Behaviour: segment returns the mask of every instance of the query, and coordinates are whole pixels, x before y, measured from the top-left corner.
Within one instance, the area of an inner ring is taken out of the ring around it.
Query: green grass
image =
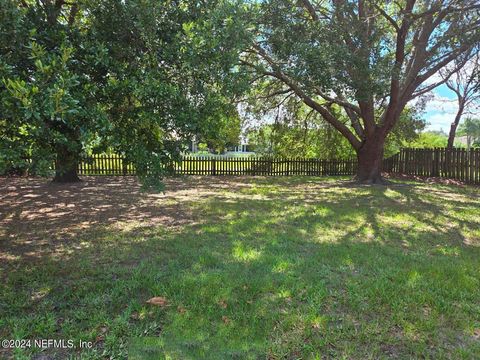
[[[39,261],[18,261],[8,268],[0,285],[0,338],[56,338],[97,342],[93,350],[64,352],[84,359],[125,358],[129,347],[132,359],[304,359],[319,358],[370,359],[385,358],[480,359],[480,193],[479,189],[412,183],[387,187],[353,187],[340,180],[305,178],[246,179],[228,180],[225,187],[200,188],[196,196],[176,195],[175,189],[153,200],[159,211],[170,206],[181,205],[182,212],[176,215],[192,214],[192,222],[174,226],[144,226],[141,221],[120,221],[110,226],[93,226],[76,234],[75,241],[65,244],[65,256],[45,256]],[[169,302],[167,307],[154,307],[144,302],[154,296],[164,296]],[[28,358],[39,350],[15,350],[16,359]],[[187,188],[195,188],[195,181],[185,179]]]

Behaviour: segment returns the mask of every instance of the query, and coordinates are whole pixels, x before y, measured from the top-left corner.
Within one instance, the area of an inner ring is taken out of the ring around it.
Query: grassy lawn
[[[339,178],[192,178],[169,179],[166,194],[142,194],[133,178],[92,178],[73,186],[53,186],[42,180],[0,180],[0,339],[67,339],[92,342],[92,349],[18,349],[0,352],[0,356],[21,359],[63,359],[70,355],[84,359],[125,358],[129,349],[131,359],[291,359],[332,358],[359,359],[395,358],[468,359],[480,358],[480,189],[413,183],[383,187],[353,186]],[[161,307],[145,303],[154,296],[165,298]]]

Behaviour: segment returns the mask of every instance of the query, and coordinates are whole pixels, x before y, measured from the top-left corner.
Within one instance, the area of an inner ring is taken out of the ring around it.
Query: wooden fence
[[[122,176],[132,175],[136,175],[135,167],[131,163],[127,162],[124,158],[118,155],[100,155],[96,154],[98,155],[93,155],[81,161],[78,166],[78,175],[90,175],[96,176],[98,175],[113,176],[124,175]]]
[[[357,164],[356,160],[295,159],[258,157],[225,157],[215,156],[209,157],[187,156],[182,158],[182,162],[174,163],[171,167],[172,175],[250,175],[273,176],[305,175],[316,176],[341,175],[352,175],[356,173]],[[83,160],[79,165],[78,170],[79,175],[135,175],[136,173],[134,166],[121,157],[116,155],[96,155]]]
[[[384,161],[384,171],[391,173],[405,174],[426,177],[437,177],[457,180],[471,184],[480,184],[480,149],[472,149],[468,150],[459,148],[449,149],[444,148],[424,149],[403,148],[400,152]]]
[[[355,174],[357,165],[356,160],[335,160],[313,159],[264,158],[256,157],[210,158],[186,157],[176,167],[174,173],[184,175],[252,175],[275,176],[304,175],[316,176],[339,175],[350,175]]]
[[[172,164],[169,168],[172,175],[250,175],[273,176],[305,175],[307,176],[356,175],[357,161],[353,159],[347,160],[335,160],[291,158],[245,157],[199,156],[185,156],[181,162]],[[480,184],[480,149],[447,149],[443,148],[427,149],[418,149],[404,148],[397,154],[384,160],[383,168],[384,172],[429,177],[438,177],[458,180],[471,184]],[[93,175],[124,176],[136,174],[135,167],[119,155],[95,155],[81,161],[78,168],[79,175]]]

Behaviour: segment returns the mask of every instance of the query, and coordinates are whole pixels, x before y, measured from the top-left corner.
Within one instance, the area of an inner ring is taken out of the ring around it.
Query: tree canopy
[[[357,178],[363,182],[381,182],[382,159],[393,144],[412,138],[423,125],[412,111],[432,89],[451,80],[468,61],[477,54],[480,40],[480,5],[477,0],[259,0],[165,1],[143,0],[5,0],[0,3],[0,137],[0,173],[23,166],[36,173],[44,173],[56,161],[56,181],[75,181],[77,163],[89,153],[108,150],[121,154],[134,163],[144,184],[156,184],[190,141],[195,138],[222,152],[239,135],[239,108],[280,109],[285,113],[272,129],[291,148],[309,154],[297,143],[302,136],[307,143],[342,149],[353,149],[359,164]]]
[[[386,138],[398,122],[401,114],[408,102],[425,94],[444,82],[444,80],[431,81],[433,76],[459,58],[468,57],[480,37],[479,16],[480,3],[474,0],[407,0],[390,2],[371,0],[348,1],[344,0],[318,1],[269,0],[258,2],[254,8],[253,22],[256,29],[255,41],[245,53],[242,63],[257,74],[258,82],[269,82],[260,86],[273,93],[293,94],[321,116],[348,140],[357,153],[359,164],[358,180],[370,182],[381,182],[381,166]],[[340,106],[349,120],[348,124],[331,109],[331,103]],[[452,73],[458,71],[458,66],[444,70]]]
[[[76,180],[75,170],[79,159],[89,151],[108,148],[124,155],[136,165],[138,174],[144,179],[157,179],[165,173],[165,164],[177,159],[188,138],[220,132],[229,127],[228,121],[235,118],[236,108],[232,100],[242,88],[241,72],[233,67],[238,58],[238,45],[242,44],[244,35],[235,24],[242,19],[242,8],[226,1],[192,2],[185,1],[167,2],[133,0],[129,1],[112,0],[67,2],[62,0],[22,1],[5,0],[0,4],[0,73],[1,129],[1,166],[5,169],[13,164],[28,165],[20,159],[31,155],[33,170],[46,169],[52,161],[57,161],[57,180]]]
[[[466,136],[467,138],[467,147],[473,146],[476,147],[480,147],[480,119],[478,118],[467,117],[464,122],[460,124],[459,131],[459,135]]]
[[[250,99],[250,106],[244,108],[244,112],[248,114],[246,123],[248,127],[247,131],[249,144],[253,146],[256,153],[271,156],[334,159],[351,159],[356,157],[354,149],[345,137],[330,124],[324,120],[320,114],[311,109],[295,96],[283,97],[283,95],[275,96],[259,96]],[[425,127],[426,123],[422,118],[424,104],[420,103],[415,107],[411,106],[405,108],[398,122],[386,140],[385,149],[385,157],[390,156],[398,152],[402,146],[418,138],[419,134]],[[348,117],[342,113],[341,106],[333,105],[329,108],[344,122],[348,122]]]

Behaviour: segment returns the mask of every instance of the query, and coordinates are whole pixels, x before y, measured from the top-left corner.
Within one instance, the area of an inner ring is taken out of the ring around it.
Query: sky
[[[441,85],[432,91],[432,98],[426,105],[425,112],[423,116],[427,123],[426,130],[445,131],[443,132],[448,133],[450,129],[450,125],[454,120],[458,108],[457,95],[445,85]],[[477,101],[474,101],[475,106],[472,103],[462,117],[461,123],[467,116],[480,117],[480,107]],[[440,80],[440,74],[436,74],[425,83],[427,84],[436,82]],[[473,70],[467,70],[468,75]],[[472,66],[467,63],[466,67]]]
[[[425,112],[423,116],[427,123],[426,130],[431,130],[449,132],[450,126],[454,119],[458,108],[458,106],[455,93],[449,89],[446,85],[441,85],[433,91],[433,97],[426,105]]]
[[[441,85],[433,91],[433,99],[427,103],[423,117],[427,121],[426,131],[432,130],[437,131],[443,130],[447,135],[450,129],[450,125],[454,120],[458,107],[457,99],[455,93],[449,89],[446,85]],[[480,117],[480,107],[475,107],[471,106],[469,111],[462,116],[462,120],[469,116],[477,118]]]

